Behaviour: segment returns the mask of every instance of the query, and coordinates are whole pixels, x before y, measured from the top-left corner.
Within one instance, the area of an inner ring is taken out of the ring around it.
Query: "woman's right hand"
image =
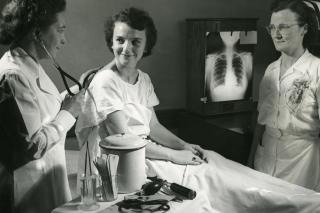
[[[83,88],[80,92],[73,96],[70,96],[68,93],[65,97],[62,103],[61,110],[65,110],[72,114],[75,118],[78,117],[81,112],[81,108],[84,103],[84,97],[85,91]]]
[[[204,162],[199,156],[195,155],[192,151],[188,150],[173,150],[173,152],[169,158],[169,160],[177,164],[188,165],[198,165]]]

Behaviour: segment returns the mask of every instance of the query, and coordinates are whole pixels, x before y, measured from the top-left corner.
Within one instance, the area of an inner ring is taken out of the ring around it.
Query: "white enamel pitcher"
[[[141,189],[146,180],[145,159],[145,148],[147,141],[136,135],[128,134],[118,134],[105,137],[99,144],[102,154],[114,154],[119,155],[119,161],[117,171],[118,189],[119,193],[128,193],[135,192]]]

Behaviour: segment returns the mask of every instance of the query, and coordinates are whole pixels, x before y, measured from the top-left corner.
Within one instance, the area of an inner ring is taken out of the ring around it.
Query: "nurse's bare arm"
[[[176,150],[184,150],[187,143],[175,135],[166,128],[158,121],[157,117],[153,108],[149,108],[152,110],[152,115],[150,123],[150,136],[153,140],[162,145]]]
[[[129,133],[126,119],[125,118],[125,114],[120,110],[119,110],[109,114],[105,122],[109,129],[113,134],[125,133]],[[168,160],[168,156],[171,151],[173,155],[173,150],[169,148],[157,146],[155,143],[149,143],[146,148],[147,150],[147,154],[146,152],[147,157],[159,159]]]
[[[203,159],[205,160],[207,158],[205,154],[203,149],[198,145],[190,144],[184,141],[175,135],[166,128],[158,121],[157,117],[153,108],[149,108],[152,110],[152,115],[150,123],[150,135],[151,139],[162,146],[158,146],[161,152],[162,151],[159,147],[170,148],[173,150],[167,154],[167,160],[180,164],[198,164],[204,162]],[[154,153],[158,150],[153,150]],[[165,152],[167,150],[162,150]]]
[[[108,127],[110,131],[113,134],[129,133],[127,123],[124,112],[120,110],[118,110],[113,112],[108,115],[106,120],[105,121],[106,129],[108,125]]]
[[[152,142],[149,142],[146,147],[146,156],[147,158],[163,160],[169,160],[179,164],[199,164],[198,160],[197,162],[191,159],[195,156],[194,155],[191,151],[187,150],[175,150],[168,147],[162,146]],[[120,110],[110,113],[105,121],[105,124],[108,125],[109,130],[114,134],[123,133],[129,133],[128,128],[124,113]]]

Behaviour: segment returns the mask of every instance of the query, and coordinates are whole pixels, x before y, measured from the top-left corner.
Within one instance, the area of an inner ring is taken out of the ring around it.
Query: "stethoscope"
[[[62,69],[60,65],[59,65],[51,54],[46,47],[43,41],[44,40],[39,39],[39,42],[41,46],[44,50],[51,60],[56,69],[58,70],[63,80],[64,85],[67,91],[70,96],[74,96],[75,95],[70,89],[68,85],[66,77],[67,78],[68,78],[78,85],[80,91],[83,87],[80,83],[79,81],[78,81]]]

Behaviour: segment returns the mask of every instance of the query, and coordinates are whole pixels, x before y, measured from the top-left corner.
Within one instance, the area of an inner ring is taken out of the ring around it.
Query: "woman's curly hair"
[[[32,30],[37,28],[43,30],[44,30],[56,21],[56,14],[65,10],[66,6],[66,0],[10,0],[5,6],[1,13],[0,22],[0,44],[9,44],[22,38]]]
[[[145,52],[143,53],[143,57],[145,57],[151,55],[152,50],[156,43],[157,37],[157,31],[155,27],[154,23],[152,19],[147,12],[143,11],[143,10],[132,7],[122,10],[117,14],[111,17],[109,17],[105,23],[105,39],[107,43],[107,45],[111,52],[113,52],[112,47],[113,43],[112,43],[114,27],[116,22],[122,22],[127,24],[132,28],[138,30],[146,30],[146,43]]]

